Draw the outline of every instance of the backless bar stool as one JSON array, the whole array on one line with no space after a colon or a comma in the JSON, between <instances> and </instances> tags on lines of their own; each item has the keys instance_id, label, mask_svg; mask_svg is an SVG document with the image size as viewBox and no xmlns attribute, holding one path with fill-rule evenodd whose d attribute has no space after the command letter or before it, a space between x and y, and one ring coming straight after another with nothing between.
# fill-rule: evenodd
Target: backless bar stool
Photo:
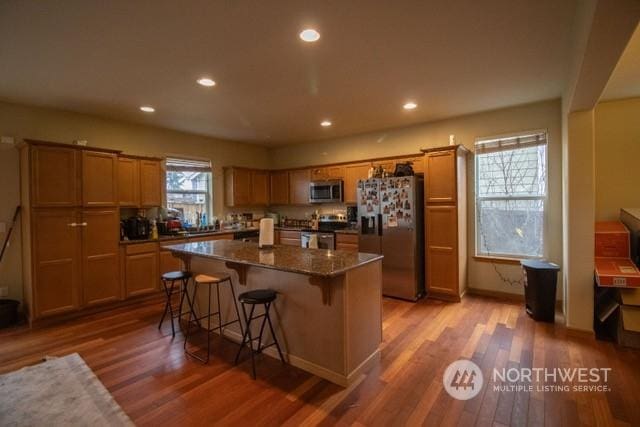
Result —
<instances>
[{"instance_id":1,"label":"backless bar stool","mask_svg":"<svg viewBox=\"0 0 640 427\"><path fill-rule=\"evenodd\" d=\"M192 301L195 302L197 298L197 293L200 286L208 286L208 297L207 310L206 314L198 318L195 313L191 312L187 324L187 330L185 335L184 348L186 354L204 363L208 363L210 356L210 348L211 334L213 330L218 329L221 338L223 338L223 328L229 325L237 322L240 326L241 334L244 334L239 311L231 278L227 273L215 273L215 276L200 274L195 277L194 282L194 288L192 297ZM188 342L191 332L191 324L196 322L200 325L203 319L207 319L207 351L205 359L188 349ZM223 323L220 299L220 284L227 283L231 291L233 301L237 319ZM214 285L216 289L217 312L211 313L211 289ZM211 326L211 318L218 315L218 324L212 331Z\"/></svg>"},{"instance_id":2,"label":"backless bar stool","mask_svg":"<svg viewBox=\"0 0 640 427\"><path fill-rule=\"evenodd\" d=\"M193 304L188 294L187 289L189 281L192 276L190 272L186 271L173 271L162 274L161 278L166 296L166 301L163 313L158 326L160 330L167 313L169 313L172 330L172 336L175 337L175 332L174 319L178 319L179 326L183 315L182 310L184 304L185 296L187 301L187 305L190 312L195 314L193 311ZM179 290L181 291L179 306L174 308L172 300L174 293ZM180 289L176 289L175 282L181 282Z\"/></svg>"},{"instance_id":3,"label":"backless bar stool","mask_svg":"<svg viewBox=\"0 0 640 427\"><path fill-rule=\"evenodd\" d=\"M282 363L285 363L269 314L270 309L272 302L276 299L277 295L275 291L267 289L257 289L240 294L238 298L242 305L242 309L245 321L245 331L243 335L243 339L233 364L237 364L240 355L245 345L248 345L250 353L252 365L252 378L256 379L255 359L253 354L260 353L266 348L275 345ZM267 345L262 345L262 338L265 326L267 322L274 342ZM251 331L251 322L260 318L263 318L258 337L253 337ZM264 313L254 317L255 306L261 303L264 307ZM247 315L245 305L251 305L249 317ZM258 340L257 348L254 350L252 342Z\"/></svg>"}]
</instances>

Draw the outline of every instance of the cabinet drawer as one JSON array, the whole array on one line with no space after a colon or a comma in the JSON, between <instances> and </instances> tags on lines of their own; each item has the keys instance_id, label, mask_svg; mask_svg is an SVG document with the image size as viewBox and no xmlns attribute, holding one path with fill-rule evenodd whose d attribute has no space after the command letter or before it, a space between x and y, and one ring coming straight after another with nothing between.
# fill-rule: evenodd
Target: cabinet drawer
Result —
<instances>
[{"instance_id":1,"label":"cabinet drawer","mask_svg":"<svg viewBox=\"0 0 640 427\"><path fill-rule=\"evenodd\" d=\"M149 243L132 244L128 244L125 251L127 255L139 254L143 253L147 253L156 251L158 247L156 242L147 242Z\"/></svg>"},{"instance_id":2,"label":"cabinet drawer","mask_svg":"<svg viewBox=\"0 0 640 427\"><path fill-rule=\"evenodd\" d=\"M336 233L336 244L344 243L349 244L353 244L358 245L359 239L359 238L358 234L357 234Z\"/></svg>"},{"instance_id":3,"label":"cabinet drawer","mask_svg":"<svg viewBox=\"0 0 640 427\"><path fill-rule=\"evenodd\" d=\"M294 246L301 246L301 242L300 238L295 239L291 238L285 238L281 237L280 239L280 243L281 245Z\"/></svg>"},{"instance_id":4,"label":"cabinet drawer","mask_svg":"<svg viewBox=\"0 0 640 427\"><path fill-rule=\"evenodd\" d=\"M280 230L280 239L295 239L300 240L301 236L301 232L297 231L285 230Z\"/></svg>"},{"instance_id":5,"label":"cabinet drawer","mask_svg":"<svg viewBox=\"0 0 640 427\"><path fill-rule=\"evenodd\" d=\"M346 243L336 243L336 249L338 250L342 250L354 252L358 252L359 248L358 244Z\"/></svg>"}]
</instances>

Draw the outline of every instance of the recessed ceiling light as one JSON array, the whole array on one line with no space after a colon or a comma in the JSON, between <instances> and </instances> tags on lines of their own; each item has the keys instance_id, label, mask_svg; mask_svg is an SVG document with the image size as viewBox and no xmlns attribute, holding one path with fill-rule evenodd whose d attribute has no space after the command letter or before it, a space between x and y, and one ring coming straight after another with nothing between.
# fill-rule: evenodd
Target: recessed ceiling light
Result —
<instances>
[{"instance_id":1,"label":"recessed ceiling light","mask_svg":"<svg viewBox=\"0 0 640 427\"><path fill-rule=\"evenodd\" d=\"M154 108L150 106L142 106L141 105L140 110L147 113L151 113L155 112L155 108Z\"/></svg>"},{"instance_id":2,"label":"recessed ceiling light","mask_svg":"<svg viewBox=\"0 0 640 427\"><path fill-rule=\"evenodd\" d=\"M408 102L404 104L403 107L406 110L412 110L416 108L417 108L417 104L414 102Z\"/></svg>"},{"instance_id":3,"label":"recessed ceiling light","mask_svg":"<svg viewBox=\"0 0 640 427\"><path fill-rule=\"evenodd\" d=\"M301 32L300 32L299 36L303 41L308 42L314 42L318 40L319 40L320 36L319 32L314 29L306 29Z\"/></svg>"},{"instance_id":4,"label":"recessed ceiling light","mask_svg":"<svg viewBox=\"0 0 640 427\"><path fill-rule=\"evenodd\" d=\"M216 82L213 80L209 78L204 77L197 80L198 85L199 84L206 87L212 87L216 85Z\"/></svg>"},{"instance_id":5,"label":"recessed ceiling light","mask_svg":"<svg viewBox=\"0 0 640 427\"><path fill-rule=\"evenodd\" d=\"M321 122L321 126L326 127L328 127L332 125L332 122L328 120L325 120Z\"/></svg>"}]
</instances>

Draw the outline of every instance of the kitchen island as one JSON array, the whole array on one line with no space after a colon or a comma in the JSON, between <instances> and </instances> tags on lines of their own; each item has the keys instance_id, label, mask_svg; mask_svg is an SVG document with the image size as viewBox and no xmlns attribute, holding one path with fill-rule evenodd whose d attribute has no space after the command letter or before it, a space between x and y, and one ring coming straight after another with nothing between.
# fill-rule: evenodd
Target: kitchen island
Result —
<instances>
[{"instance_id":1,"label":"kitchen island","mask_svg":"<svg viewBox=\"0 0 640 427\"><path fill-rule=\"evenodd\" d=\"M257 243L219 240L173 245L166 248L182 259L193 274L223 272L231 273L236 294L259 288L269 288L278 291L278 297L274 304L272 318L278 339L288 363L342 386L347 386L379 359L379 346L382 336L382 296L381 255L276 245L270 249L259 249ZM224 323L235 318L230 292L222 285L221 300ZM236 341L241 342L240 328L235 323L224 330L224 335ZM199 292L196 307L206 307L206 292ZM274 348L268 348L264 352L274 356Z\"/></svg>"}]
</instances>

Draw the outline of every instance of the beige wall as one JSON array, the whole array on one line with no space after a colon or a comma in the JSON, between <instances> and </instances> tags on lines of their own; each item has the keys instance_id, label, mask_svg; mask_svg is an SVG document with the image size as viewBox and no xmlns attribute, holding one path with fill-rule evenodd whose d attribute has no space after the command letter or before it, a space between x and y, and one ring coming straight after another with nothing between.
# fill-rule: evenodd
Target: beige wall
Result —
<instances>
[{"instance_id":1,"label":"beige wall","mask_svg":"<svg viewBox=\"0 0 640 427\"><path fill-rule=\"evenodd\" d=\"M595 110L595 180L596 202L596 220L615 220L619 218L619 209L625 207L640 207L640 192L638 186L640 182L640 168L637 161L640 157L640 97L622 100L598 103Z\"/></svg>"},{"instance_id":2,"label":"beige wall","mask_svg":"<svg viewBox=\"0 0 640 427\"><path fill-rule=\"evenodd\" d=\"M223 181L222 166L233 165L262 168L269 166L267 150L260 146L205 137L142 125L131 124L92 116L49 109L23 106L0 102L0 135L12 136L18 140L29 138L60 142L71 142L78 139L89 140L87 145L122 150L129 154L152 156L165 156L171 154L211 159L214 167L214 213L221 216L225 211L223 204ZM13 148L4 148L0 147L0 221L9 223L15 206L19 204L19 170L18 151ZM0 266L0 287L9 286L10 297L21 299L22 291L21 281L20 232L18 226L11 240L12 244ZM0 232L0 242L4 238L4 234Z\"/></svg>"},{"instance_id":3,"label":"beige wall","mask_svg":"<svg viewBox=\"0 0 640 427\"><path fill-rule=\"evenodd\" d=\"M270 151L272 168L281 168L346 161L353 161L368 158L417 153L423 148L447 145L451 134L455 134L456 142L472 149L476 138L537 129L547 129L549 136L549 197L546 238L549 259L560 264L562 260L562 190L561 101L558 99L487 112L407 127L323 141L310 144L294 145L276 148ZM471 260L469 264L469 284L471 288L512 293L523 293L522 286L512 286L502 282L491 263ZM474 193L474 167L473 154L468 160L468 201L469 257L473 256L475 250ZM516 279L521 276L520 266L500 264L494 267L506 278ZM563 295L559 285L558 296ZM290 208L286 212L292 216ZM301 210L301 215L307 211Z\"/></svg>"}]
</instances>

